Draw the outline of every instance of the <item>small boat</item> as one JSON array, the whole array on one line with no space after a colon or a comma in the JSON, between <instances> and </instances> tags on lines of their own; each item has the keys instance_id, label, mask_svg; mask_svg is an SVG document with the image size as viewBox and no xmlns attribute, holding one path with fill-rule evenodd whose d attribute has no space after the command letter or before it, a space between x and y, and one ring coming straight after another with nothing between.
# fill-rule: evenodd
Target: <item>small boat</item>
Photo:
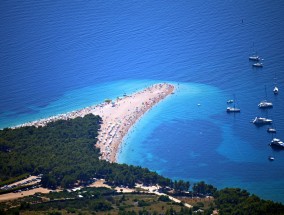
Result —
<instances>
[{"instance_id":1,"label":"small boat","mask_svg":"<svg viewBox=\"0 0 284 215\"><path fill-rule=\"evenodd\" d=\"M262 59L257 55L253 55L249 57L249 60L254 61L259 61Z\"/></svg>"},{"instance_id":2,"label":"small boat","mask_svg":"<svg viewBox=\"0 0 284 215\"><path fill-rule=\"evenodd\" d=\"M252 64L253 67L263 67L263 64L259 62Z\"/></svg>"},{"instance_id":3,"label":"small boat","mask_svg":"<svg viewBox=\"0 0 284 215\"><path fill-rule=\"evenodd\" d=\"M283 148L284 150L284 144L280 139L274 138L273 139L270 144L270 146L274 146L279 148Z\"/></svg>"},{"instance_id":4,"label":"small boat","mask_svg":"<svg viewBox=\"0 0 284 215\"><path fill-rule=\"evenodd\" d=\"M240 109L239 108L231 107L227 107L227 111L228 113L233 112L240 112Z\"/></svg>"},{"instance_id":5,"label":"small boat","mask_svg":"<svg viewBox=\"0 0 284 215\"><path fill-rule=\"evenodd\" d=\"M274 84L273 92L276 96L279 92L279 88L277 86L277 80L276 73L275 71Z\"/></svg>"},{"instance_id":6,"label":"small boat","mask_svg":"<svg viewBox=\"0 0 284 215\"><path fill-rule=\"evenodd\" d=\"M270 161L274 161L275 158L273 156L269 156L268 158Z\"/></svg>"},{"instance_id":7,"label":"small boat","mask_svg":"<svg viewBox=\"0 0 284 215\"><path fill-rule=\"evenodd\" d=\"M273 92L276 96L278 94L279 90L277 86L275 86L273 90Z\"/></svg>"},{"instance_id":8,"label":"small boat","mask_svg":"<svg viewBox=\"0 0 284 215\"><path fill-rule=\"evenodd\" d=\"M252 61L257 61L257 62L261 60L260 56L256 54L258 53L256 52L254 46L254 42L253 44L253 53L250 57L249 55L249 60Z\"/></svg>"},{"instance_id":9,"label":"small boat","mask_svg":"<svg viewBox=\"0 0 284 215\"><path fill-rule=\"evenodd\" d=\"M267 132L270 133L276 133L276 129L274 128L267 128Z\"/></svg>"},{"instance_id":10,"label":"small boat","mask_svg":"<svg viewBox=\"0 0 284 215\"><path fill-rule=\"evenodd\" d=\"M257 125L261 125L270 124L272 123L272 120L270 119L265 118L261 117L254 117L256 118L252 120L252 123Z\"/></svg>"},{"instance_id":11,"label":"small boat","mask_svg":"<svg viewBox=\"0 0 284 215\"><path fill-rule=\"evenodd\" d=\"M272 108L273 107L273 103L271 102L266 101L268 100L264 100L262 101L258 104L259 109L260 108ZM266 99L267 99L267 94L266 85L265 87L265 93Z\"/></svg>"},{"instance_id":12,"label":"small boat","mask_svg":"<svg viewBox=\"0 0 284 215\"><path fill-rule=\"evenodd\" d=\"M235 107L235 102L236 104L235 100L236 102L235 96L234 94L234 100L228 100L227 103L229 104L230 103L234 103L233 107L227 107L226 111L228 112L226 113L230 113L234 112L235 113L240 112L240 109Z\"/></svg>"},{"instance_id":13,"label":"small boat","mask_svg":"<svg viewBox=\"0 0 284 215\"><path fill-rule=\"evenodd\" d=\"M265 100L261 101L258 105L259 108L272 108L273 107L273 103L272 102L268 102Z\"/></svg>"}]
</instances>

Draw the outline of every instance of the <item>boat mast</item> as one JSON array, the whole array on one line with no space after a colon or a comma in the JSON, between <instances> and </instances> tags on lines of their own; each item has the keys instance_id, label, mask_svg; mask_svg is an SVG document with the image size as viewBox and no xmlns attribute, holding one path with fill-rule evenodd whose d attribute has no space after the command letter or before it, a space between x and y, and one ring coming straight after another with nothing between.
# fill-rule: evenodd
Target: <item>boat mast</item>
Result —
<instances>
[{"instance_id":1,"label":"boat mast","mask_svg":"<svg viewBox=\"0 0 284 215\"><path fill-rule=\"evenodd\" d=\"M277 87L277 81L276 74L276 70L275 72L274 83L275 87Z\"/></svg>"},{"instance_id":2,"label":"boat mast","mask_svg":"<svg viewBox=\"0 0 284 215\"><path fill-rule=\"evenodd\" d=\"M234 111L235 109L235 100L236 102L235 97L235 93L234 95L234 101L233 99L234 103L233 101L234 105Z\"/></svg>"},{"instance_id":3,"label":"boat mast","mask_svg":"<svg viewBox=\"0 0 284 215\"><path fill-rule=\"evenodd\" d=\"M257 55L257 51L256 53L254 42L253 43L253 52L256 57Z\"/></svg>"}]
</instances>

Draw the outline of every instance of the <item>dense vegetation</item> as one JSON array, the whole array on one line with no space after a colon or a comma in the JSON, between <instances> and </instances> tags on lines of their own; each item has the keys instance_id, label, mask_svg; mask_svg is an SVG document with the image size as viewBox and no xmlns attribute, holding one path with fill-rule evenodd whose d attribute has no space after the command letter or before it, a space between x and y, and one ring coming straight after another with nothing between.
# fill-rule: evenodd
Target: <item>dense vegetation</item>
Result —
<instances>
[{"instance_id":1,"label":"dense vegetation","mask_svg":"<svg viewBox=\"0 0 284 215\"><path fill-rule=\"evenodd\" d=\"M30 174L43 174L41 182L44 187L54 188L58 186L65 188L72 187L75 182L88 183L91 178L104 178L108 184L116 186L121 185L132 187L137 183L143 183L147 185L158 184L162 187L161 191L178 197L182 197L183 201L187 199L190 204L195 204L192 211L181 204L172 203L167 197L160 197L155 196L150 198L136 194L128 194L129 202L123 196L118 199L118 194L111 190L88 190L79 194L63 192L55 194L49 194L47 202L42 202L42 198L36 195L14 207L11 213L22 211L49 211L52 207L51 213L59 214L72 211L90 213L95 212L113 212L121 214L191 214L194 209L203 209L205 214L210 214L215 207L219 209L219 214L284 214L284 208L283 204L262 200L255 195L251 195L245 190L228 188L219 191L214 187L203 182L195 183L190 192L190 183L182 180L173 181L145 168L107 162L99 159L100 153L95 146L101 121L101 117L90 114L84 117L71 120L61 120L50 123L44 127L26 127L14 129L5 129L0 132L0 183L2 184L9 183ZM202 202L191 201L191 196L206 197L207 195L214 196L215 201L209 199L211 205L206 208ZM7 205L4 205L5 211Z\"/></svg>"},{"instance_id":2,"label":"dense vegetation","mask_svg":"<svg viewBox=\"0 0 284 215\"><path fill-rule=\"evenodd\" d=\"M40 194L13 201L9 203L0 203L0 213L11 214L64 214L68 213L77 214L156 214L192 214L193 210L186 207L182 204L172 202L168 197L161 197L154 195L139 193L125 194L114 192L113 190L105 188L83 188L82 190L73 192L61 191L63 192L55 192L47 194ZM208 211L210 210L204 209Z\"/></svg>"},{"instance_id":3,"label":"dense vegetation","mask_svg":"<svg viewBox=\"0 0 284 215\"><path fill-rule=\"evenodd\" d=\"M50 186L55 186L61 183L64 187L78 179L86 179L90 177L93 170L93 165L99 163L98 160L99 151L94 146L96 142L97 132L99 128L100 117L89 115L84 118L77 118L73 120L61 120L49 123L48 126L36 128L37 127L26 127L15 129L5 129L0 132L0 146L5 146L10 148L10 152L0 152L1 157L0 164L0 176L1 180L20 175L24 173L37 174L43 174L50 179Z\"/></svg>"},{"instance_id":4,"label":"dense vegetation","mask_svg":"<svg viewBox=\"0 0 284 215\"><path fill-rule=\"evenodd\" d=\"M245 190L242 190L238 188L227 188L219 191L215 193L215 203L217 207L220 211L220 215L250 215L267 214L271 214L275 215L280 214L284 214L284 205L270 201L265 201L254 195L250 195L250 193Z\"/></svg>"},{"instance_id":5,"label":"dense vegetation","mask_svg":"<svg viewBox=\"0 0 284 215\"><path fill-rule=\"evenodd\" d=\"M156 184L172 186L171 180L163 177L154 172L152 172L145 168L117 164L99 160L100 152L95 146L97 139L97 132L100 127L101 117L90 114L82 118L78 118L70 120L61 120L49 123L47 126L38 128L34 127L26 127L14 129L5 129L0 131L0 147L10 149L7 151L0 151L0 179L1 181L18 176L25 173L34 174L43 174L42 183L44 187L54 188L60 186L65 188L72 187L74 183L78 180L85 182L94 177L101 178L105 178L110 185L123 185L133 187L136 182L142 182L146 184Z\"/></svg>"},{"instance_id":6,"label":"dense vegetation","mask_svg":"<svg viewBox=\"0 0 284 215\"><path fill-rule=\"evenodd\" d=\"M271 214L276 215L284 214L284 206L280 204L262 200L254 195L250 195L247 191L235 188L228 188L217 191L214 198L201 198L179 197L184 202L191 204L194 207L188 208L182 203L176 203L172 201L166 196L159 196L137 192L128 194L124 194L107 188L84 188L80 190L72 192L68 192L65 190L61 192L52 192L48 194L38 194L9 202L0 203L0 214L70 214L68 213L77 214L147 214L147 215L154 214L203 214L207 215L211 214L216 207L220 215L258 215Z\"/></svg>"}]
</instances>

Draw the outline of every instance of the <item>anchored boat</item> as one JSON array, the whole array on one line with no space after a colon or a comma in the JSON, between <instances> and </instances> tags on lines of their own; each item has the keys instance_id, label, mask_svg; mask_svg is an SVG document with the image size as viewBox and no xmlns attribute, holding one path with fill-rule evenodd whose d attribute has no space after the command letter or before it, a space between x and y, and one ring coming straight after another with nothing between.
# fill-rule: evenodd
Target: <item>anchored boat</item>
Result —
<instances>
[{"instance_id":1,"label":"anchored boat","mask_svg":"<svg viewBox=\"0 0 284 215\"><path fill-rule=\"evenodd\" d=\"M267 132L270 133L276 133L276 129L274 128L267 128Z\"/></svg>"},{"instance_id":2,"label":"anchored boat","mask_svg":"<svg viewBox=\"0 0 284 215\"><path fill-rule=\"evenodd\" d=\"M277 86L275 86L273 90L273 92L276 96L278 94L279 90Z\"/></svg>"},{"instance_id":3,"label":"anchored boat","mask_svg":"<svg viewBox=\"0 0 284 215\"><path fill-rule=\"evenodd\" d=\"M269 156L268 158L270 161L274 161L275 158L273 156Z\"/></svg>"},{"instance_id":4,"label":"anchored boat","mask_svg":"<svg viewBox=\"0 0 284 215\"><path fill-rule=\"evenodd\" d=\"M249 57L249 60L254 61L259 61L262 59L257 55L253 55Z\"/></svg>"},{"instance_id":5,"label":"anchored boat","mask_svg":"<svg viewBox=\"0 0 284 215\"><path fill-rule=\"evenodd\" d=\"M270 124L272 123L272 120L270 119L265 118L261 117L254 117L256 118L252 120L252 123L257 125L261 125Z\"/></svg>"},{"instance_id":6,"label":"anchored boat","mask_svg":"<svg viewBox=\"0 0 284 215\"><path fill-rule=\"evenodd\" d=\"M254 67L261 67L259 68L263 67L263 64L261 62L258 62L251 65Z\"/></svg>"},{"instance_id":7,"label":"anchored boat","mask_svg":"<svg viewBox=\"0 0 284 215\"><path fill-rule=\"evenodd\" d=\"M273 103L272 102L268 102L267 99L267 94L266 85L265 87L265 92L266 100L261 101L258 105L259 108L272 108L273 107Z\"/></svg>"},{"instance_id":8,"label":"anchored boat","mask_svg":"<svg viewBox=\"0 0 284 215\"><path fill-rule=\"evenodd\" d=\"M265 100L261 101L258 105L259 108L272 108L273 107L273 103L271 102L269 102Z\"/></svg>"},{"instance_id":9,"label":"anchored boat","mask_svg":"<svg viewBox=\"0 0 284 215\"><path fill-rule=\"evenodd\" d=\"M235 97L234 95L234 100L228 100L227 102L228 104L233 103L234 104L233 107L227 107L226 111L228 112L226 113L233 113L231 112L237 113L235 112L240 112L240 109L235 107L235 100L236 102Z\"/></svg>"},{"instance_id":10,"label":"anchored boat","mask_svg":"<svg viewBox=\"0 0 284 215\"><path fill-rule=\"evenodd\" d=\"M280 139L274 138L273 139L270 144L270 146L274 146L279 148L283 148L284 150L284 144Z\"/></svg>"}]
</instances>

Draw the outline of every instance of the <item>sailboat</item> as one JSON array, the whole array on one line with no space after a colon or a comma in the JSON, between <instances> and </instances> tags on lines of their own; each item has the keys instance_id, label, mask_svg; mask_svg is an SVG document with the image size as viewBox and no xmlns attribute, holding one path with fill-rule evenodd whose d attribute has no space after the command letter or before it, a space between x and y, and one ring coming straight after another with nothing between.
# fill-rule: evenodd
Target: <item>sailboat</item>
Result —
<instances>
[{"instance_id":1,"label":"sailboat","mask_svg":"<svg viewBox=\"0 0 284 215\"><path fill-rule=\"evenodd\" d=\"M279 90L277 86L275 86L273 90L274 94L277 95L279 91Z\"/></svg>"},{"instance_id":2,"label":"sailboat","mask_svg":"<svg viewBox=\"0 0 284 215\"><path fill-rule=\"evenodd\" d=\"M257 55L251 55L253 56L249 56L249 60L254 61L259 61L262 59Z\"/></svg>"},{"instance_id":3,"label":"sailboat","mask_svg":"<svg viewBox=\"0 0 284 215\"><path fill-rule=\"evenodd\" d=\"M251 55L250 57L249 55L249 60L252 61L257 61L257 62L261 60L260 56L258 56L254 49L254 42L253 45L253 49L255 54Z\"/></svg>"},{"instance_id":4,"label":"sailboat","mask_svg":"<svg viewBox=\"0 0 284 215\"><path fill-rule=\"evenodd\" d=\"M278 86L277 88L276 78L276 74L274 80L275 78L274 86L275 84L273 91L274 94L277 95L279 91Z\"/></svg>"},{"instance_id":5,"label":"sailboat","mask_svg":"<svg viewBox=\"0 0 284 215\"><path fill-rule=\"evenodd\" d=\"M256 54L255 50L254 51L255 54L254 54L250 56L249 57L249 61L253 61L255 62L251 65L254 67L263 67L263 65L260 61L264 59L261 59L259 55L257 55L257 52ZM255 49L254 47L254 42L253 44L253 50L254 48Z\"/></svg>"},{"instance_id":6,"label":"sailboat","mask_svg":"<svg viewBox=\"0 0 284 215\"><path fill-rule=\"evenodd\" d=\"M272 108L273 107L273 103L271 102L266 101L268 100L266 100L261 101L258 105L259 108ZM266 99L267 99L267 96L266 87L265 85L265 89Z\"/></svg>"},{"instance_id":7,"label":"sailboat","mask_svg":"<svg viewBox=\"0 0 284 215\"><path fill-rule=\"evenodd\" d=\"M233 107L227 107L227 110L226 108L227 113L231 113L232 112L237 113L235 112L240 112L240 109L235 107L235 103L236 99L235 101L235 95L234 98L233 102L230 102L234 104Z\"/></svg>"}]
</instances>

